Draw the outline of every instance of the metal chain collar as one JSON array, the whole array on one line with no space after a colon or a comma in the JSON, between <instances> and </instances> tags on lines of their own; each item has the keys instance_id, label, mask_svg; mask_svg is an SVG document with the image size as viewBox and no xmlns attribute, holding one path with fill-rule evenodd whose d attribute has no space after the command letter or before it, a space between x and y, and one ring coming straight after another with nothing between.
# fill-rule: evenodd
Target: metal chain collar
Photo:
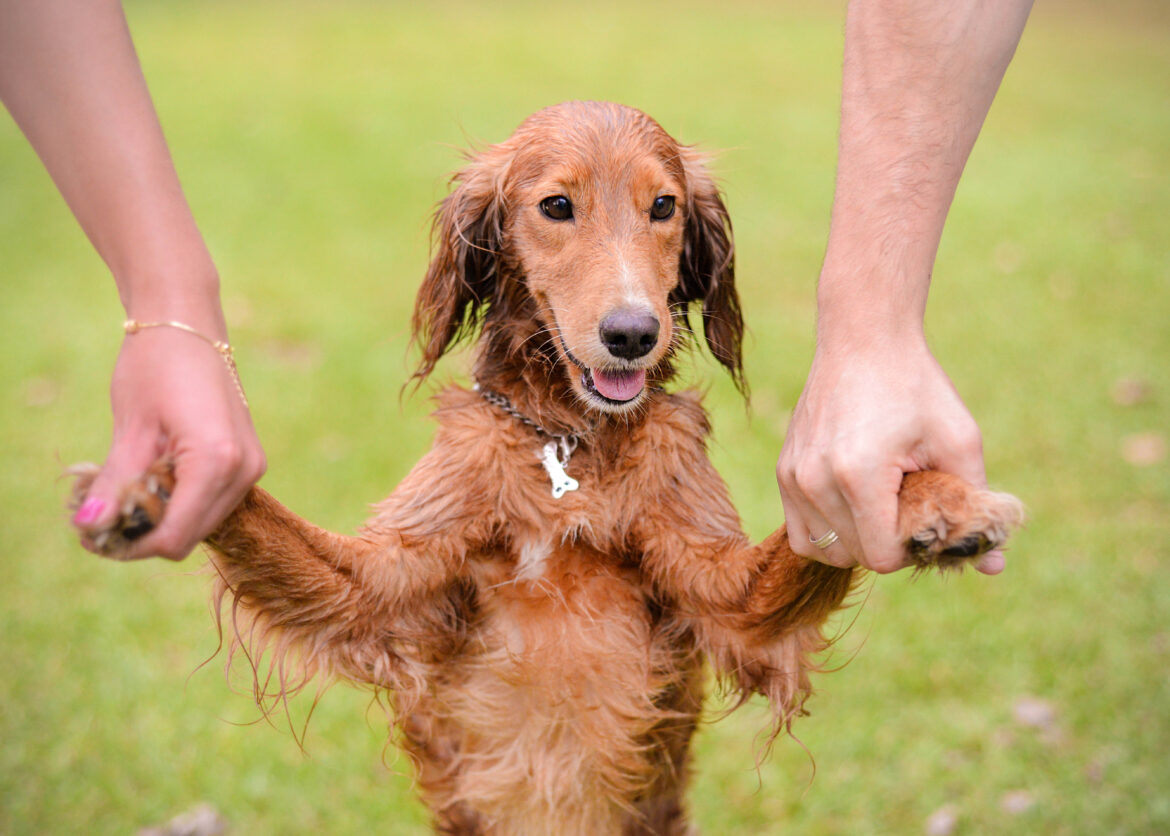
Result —
<instances>
[{"instance_id":1,"label":"metal chain collar","mask_svg":"<svg viewBox=\"0 0 1170 836\"><path fill-rule=\"evenodd\" d=\"M485 388L477 382L471 387L477 392L489 403L497 407L517 420L556 442L559 462L562 468L567 466L573 452L577 449L580 439L580 434L576 433L562 434L553 433L537 423L516 409L504 395Z\"/></svg>"}]
</instances>

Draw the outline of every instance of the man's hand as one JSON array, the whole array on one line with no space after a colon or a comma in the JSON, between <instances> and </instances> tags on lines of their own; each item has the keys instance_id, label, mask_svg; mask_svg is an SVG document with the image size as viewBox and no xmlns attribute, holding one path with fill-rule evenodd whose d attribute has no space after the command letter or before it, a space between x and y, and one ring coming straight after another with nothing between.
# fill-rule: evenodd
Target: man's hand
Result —
<instances>
[{"instance_id":1,"label":"man's hand","mask_svg":"<svg viewBox=\"0 0 1170 836\"><path fill-rule=\"evenodd\" d=\"M981 487L985 484L980 435L975 422L925 344L923 328L927 294L943 226L963 168L1021 34L1032 0L958 0L944 5L924 0L851 0L846 21L838 166L829 238L818 287L817 351L776 469L793 549L805 556L838 566L862 565L883 573L906 566L902 546L896 539L897 497L904 473L929 468L949 472ZM976 565L989 575L1003 570L1003 553L989 552ZM822 550L809 541L833 530L839 539Z\"/></svg>"},{"instance_id":2,"label":"man's hand","mask_svg":"<svg viewBox=\"0 0 1170 836\"><path fill-rule=\"evenodd\" d=\"M821 347L814 359L806 387L798 402L776 470L792 549L803 556L841 567L860 565L878 572L892 572L909 564L896 532L898 494L904 473L933 468L958 475L977 486L986 486L979 430L951 383L918 335L901 342L855 350ZM975 566L986 574L997 574L1004 566L1002 551L985 554ZM835 530L839 540L822 551L810 541Z\"/></svg>"}]
</instances>

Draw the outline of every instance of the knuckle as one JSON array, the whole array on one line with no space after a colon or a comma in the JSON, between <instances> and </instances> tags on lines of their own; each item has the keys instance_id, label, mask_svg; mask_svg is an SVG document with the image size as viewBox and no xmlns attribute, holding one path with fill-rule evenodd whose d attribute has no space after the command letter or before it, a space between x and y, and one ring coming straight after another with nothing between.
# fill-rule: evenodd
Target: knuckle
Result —
<instances>
[{"instance_id":1,"label":"knuckle","mask_svg":"<svg viewBox=\"0 0 1170 836\"><path fill-rule=\"evenodd\" d=\"M219 439L211 442L206 447L205 454L214 468L221 473L236 473L244 462L245 453L242 447L233 439Z\"/></svg>"},{"instance_id":2,"label":"knuckle","mask_svg":"<svg viewBox=\"0 0 1170 836\"><path fill-rule=\"evenodd\" d=\"M858 565L856 560L845 554L832 554L836 549L820 550L814 547L812 552L806 557L822 564L839 568L846 568Z\"/></svg>"},{"instance_id":3,"label":"knuckle","mask_svg":"<svg viewBox=\"0 0 1170 836\"><path fill-rule=\"evenodd\" d=\"M156 550L158 556L174 562L178 562L185 559L191 550L185 543L181 544L175 544L171 545L166 548L160 548Z\"/></svg>"},{"instance_id":4,"label":"knuckle","mask_svg":"<svg viewBox=\"0 0 1170 836\"><path fill-rule=\"evenodd\" d=\"M982 458L983 452L983 445L982 436L977 427L963 435L957 442L956 446L960 453L970 458Z\"/></svg>"},{"instance_id":5,"label":"knuckle","mask_svg":"<svg viewBox=\"0 0 1170 836\"><path fill-rule=\"evenodd\" d=\"M185 558L190 551L186 537L180 532L168 529L163 529L155 533L148 542L144 542L140 553L142 557L153 555L174 561L179 561Z\"/></svg>"},{"instance_id":6,"label":"knuckle","mask_svg":"<svg viewBox=\"0 0 1170 836\"><path fill-rule=\"evenodd\" d=\"M871 456L864 451L850 448L841 448L833 453L829 460L829 466L838 484L850 489L860 486L867 481L873 469L873 461Z\"/></svg>"},{"instance_id":7,"label":"knuckle","mask_svg":"<svg viewBox=\"0 0 1170 836\"><path fill-rule=\"evenodd\" d=\"M796 478L795 480L796 469L794 457L783 451L776 464L776 476L778 484L785 489L791 491L796 487Z\"/></svg>"},{"instance_id":8,"label":"knuckle","mask_svg":"<svg viewBox=\"0 0 1170 836\"><path fill-rule=\"evenodd\" d=\"M879 554L870 555L866 565L872 571L878 574L889 574L897 571L903 568L905 564L903 556L899 553L881 553Z\"/></svg>"},{"instance_id":9,"label":"knuckle","mask_svg":"<svg viewBox=\"0 0 1170 836\"><path fill-rule=\"evenodd\" d=\"M795 487L806 496L820 495L830 483L830 478L826 468L821 462L814 460L806 460L795 466L793 473L793 482Z\"/></svg>"},{"instance_id":10,"label":"knuckle","mask_svg":"<svg viewBox=\"0 0 1170 836\"><path fill-rule=\"evenodd\" d=\"M950 432L942 437L945 443L958 454L970 457L982 456L983 448L982 434L977 424L973 420L964 422L960 425L953 427Z\"/></svg>"},{"instance_id":11,"label":"knuckle","mask_svg":"<svg viewBox=\"0 0 1170 836\"><path fill-rule=\"evenodd\" d=\"M864 488L868 479L867 475L861 470L855 467L843 467L834 471L835 478L844 496L851 498L855 497L860 489Z\"/></svg>"},{"instance_id":12,"label":"knuckle","mask_svg":"<svg viewBox=\"0 0 1170 836\"><path fill-rule=\"evenodd\" d=\"M789 543L792 551L800 557L817 560L823 563L822 556L818 550L809 543L805 537L790 537Z\"/></svg>"},{"instance_id":13,"label":"knuckle","mask_svg":"<svg viewBox=\"0 0 1170 836\"><path fill-rule=\"evenodd\" d=\"M248 470L249 481L253 483L257 482L267 471L267 459L263 451L259 451L251 458Z\"/></svg>"}]
</instances>

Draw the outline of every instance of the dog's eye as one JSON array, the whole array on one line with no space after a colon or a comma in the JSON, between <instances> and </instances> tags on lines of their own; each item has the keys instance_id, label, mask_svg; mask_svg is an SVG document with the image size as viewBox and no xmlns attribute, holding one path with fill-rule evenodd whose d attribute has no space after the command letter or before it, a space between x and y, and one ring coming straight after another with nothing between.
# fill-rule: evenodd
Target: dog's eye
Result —
<instances>
[{"instance_id":1,"label":"dog's eye","mask_svg":"<svg viewBox=\"0 0 1170 836\"><path fill-rule=\"evenodd\" d=\"M573 216L573 209L572 204L569 199L561 195L547 197L540 202L539 206L544 215L554 220L559 221L570 220Z\"/></svg>"},{"instance_id":2,"label":"dog's eye","mask_svg":"<svg viewBox=\"0 0 1170 836\"><path fill-rule=\"evenodd\" d=\"M663 195L655 199L650 211L651 218L655 220L667 220L674 214L675 208L675 197L668 195Z\"/></svg>"}]
</instances>

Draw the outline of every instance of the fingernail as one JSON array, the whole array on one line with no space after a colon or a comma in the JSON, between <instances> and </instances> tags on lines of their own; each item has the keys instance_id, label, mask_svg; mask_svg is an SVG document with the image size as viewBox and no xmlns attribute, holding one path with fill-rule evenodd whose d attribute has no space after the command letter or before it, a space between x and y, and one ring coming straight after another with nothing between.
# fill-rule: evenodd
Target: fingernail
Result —
<instances>
[{"instance_id":1,"label":"fingernail","mask_svg":"<svg viewBox=\"0 0 1170 836\"><path fill-rule=\"evenodd\" d=\"M74 516L72 521L74 525L81 526L91 525L99 518L107 507L107 503L103 500L96 498L88 498L83 503Z\"/></svg>"}]
</instances>

